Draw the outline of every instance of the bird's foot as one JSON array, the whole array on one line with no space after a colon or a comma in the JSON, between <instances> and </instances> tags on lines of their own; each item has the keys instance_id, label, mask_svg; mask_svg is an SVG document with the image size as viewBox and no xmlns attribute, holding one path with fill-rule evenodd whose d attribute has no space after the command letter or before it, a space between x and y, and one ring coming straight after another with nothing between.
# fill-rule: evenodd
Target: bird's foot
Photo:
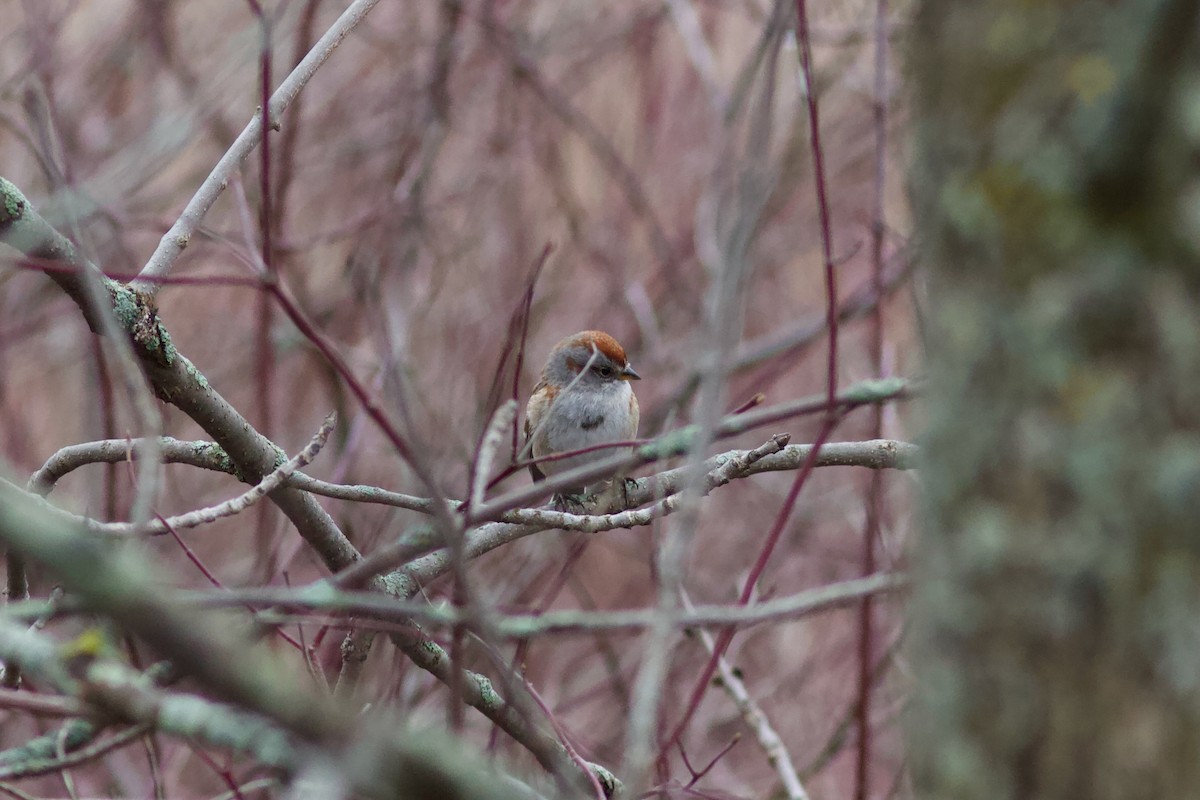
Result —
<instances>
[{"instance_id":1,"label":"bird's foot","mask_svg":"<svg viewBox=\"0 0 1200 800\"><path fill-rule=\"evenodd\" d=\"M584 492L570 493L565 492L553 494L552 501L553 505L556 510L566 513L577 514L583 514L587 513L587 504L590 498Z\"/></svg>"},{"instance_id":2,"label":"bird's foot","mask_svg":"<svg viewBox=\"0 0 1200 800\"><path fill-rule=\"evenodd\" d=\"M621 480L621 486L623 505L625 509L631 508L634 504L631 498L631 492L635 491L638 487L638 482L636 478L624 477Z\"/></svg>"}]
</instances>

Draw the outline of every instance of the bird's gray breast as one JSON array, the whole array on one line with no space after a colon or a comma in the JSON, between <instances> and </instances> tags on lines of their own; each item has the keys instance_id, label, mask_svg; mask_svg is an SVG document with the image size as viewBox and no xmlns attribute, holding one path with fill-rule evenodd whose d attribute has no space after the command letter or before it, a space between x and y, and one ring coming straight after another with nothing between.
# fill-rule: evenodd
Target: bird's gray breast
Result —
<instances>
[{"instance_id":1,"label":"bird's gray breast","mask_svg":"<svg viewBox=\"0 0 1200 800\"><path fill-rule=\"evenodd\" d=\"M622 412L628 408L631 391L628 383L622 381L606 385L597 390L587 391L573 390L560 395L550 410L545 425L542 449L549 452L560 452L587 447L599 443L629 438L632 434Z\"/></svg>"}]
</instances>

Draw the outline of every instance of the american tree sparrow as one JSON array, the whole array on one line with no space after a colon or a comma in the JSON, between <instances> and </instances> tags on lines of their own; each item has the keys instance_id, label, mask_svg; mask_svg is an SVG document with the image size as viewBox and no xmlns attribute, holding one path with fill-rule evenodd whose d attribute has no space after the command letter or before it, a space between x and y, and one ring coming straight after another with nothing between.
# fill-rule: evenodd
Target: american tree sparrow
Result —
<instances>
[{"instance_id":1,"label":"american tree sparrow","mask_svg":"<svg viewBox=\"0 0 1200 800\"><path fill-rule=\"evenodd\" d=\"M630 364L622 346L608 334L595 330L579 332L562 340L552 350L527 405L525 422L526 450L534 458L581 449L604 443L633 439L637 436L640 406L629 382L641 378ZM615 449L603 449L572 457L529 465L534 481L613 455Z\"/></svg>"}]
</instances>

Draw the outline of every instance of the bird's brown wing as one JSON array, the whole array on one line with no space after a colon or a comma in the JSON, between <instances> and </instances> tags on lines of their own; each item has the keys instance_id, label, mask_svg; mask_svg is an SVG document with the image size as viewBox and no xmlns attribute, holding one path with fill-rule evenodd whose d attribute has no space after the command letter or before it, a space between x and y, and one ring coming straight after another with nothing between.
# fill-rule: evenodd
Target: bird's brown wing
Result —
<instances>
[{"instance_id":1,"label":"bird's brown wing","mask_svg":"<svg viewBox=\"0 0 1200 800\"><path fill-rule=\"evenodd\" d=\"M531 439L534 427L532 418L536 416L540 418L545 409L544 405L537 403L538 393L546 386L543 379L534 387L533 394L526 410L526 418L524 422L525 445L524 450L533 458ZM536 464L530 464L528 468L532 477L535 482L543 480L546 476Z\"/></svg>"}]
</instances>

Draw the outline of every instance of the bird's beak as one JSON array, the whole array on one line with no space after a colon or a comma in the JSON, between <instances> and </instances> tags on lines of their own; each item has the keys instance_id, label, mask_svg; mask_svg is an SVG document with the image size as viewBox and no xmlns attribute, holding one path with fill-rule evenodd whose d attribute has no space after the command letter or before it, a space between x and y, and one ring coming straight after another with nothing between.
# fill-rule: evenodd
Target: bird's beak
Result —
<instances>
[{"instance_id":1,"label":"bird's beak","mask_svg":"<svg viewBox=\"0 0 1200 800\"><path fill-rule=\"evenodd\" d=\"M641 378L640 374L630 365L626 363L626 365L619 375L620 379L625 381L640 380Z\"/></svg>"}]
</instances>

